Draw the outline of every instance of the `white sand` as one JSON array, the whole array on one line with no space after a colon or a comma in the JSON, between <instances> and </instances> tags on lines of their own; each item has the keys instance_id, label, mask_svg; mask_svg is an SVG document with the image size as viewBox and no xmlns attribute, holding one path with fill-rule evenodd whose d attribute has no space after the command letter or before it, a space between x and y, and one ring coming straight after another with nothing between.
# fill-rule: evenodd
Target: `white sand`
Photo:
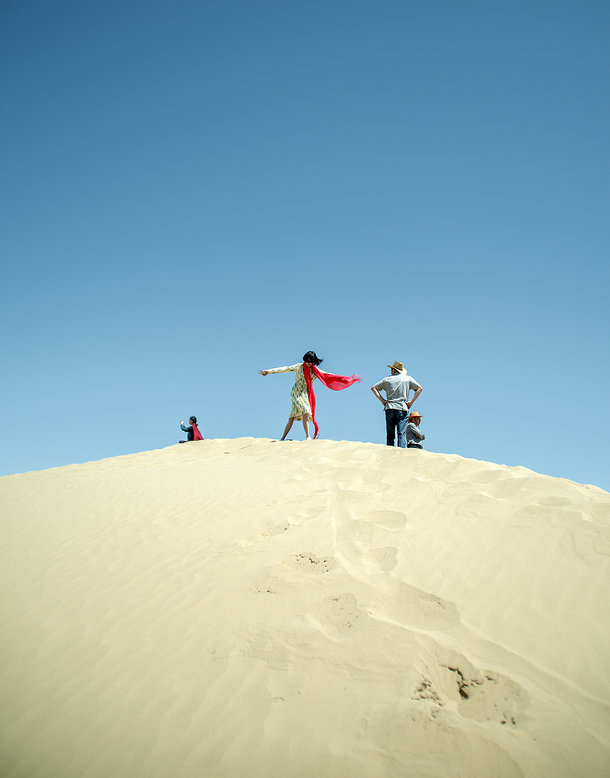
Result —
<instances>
[{"instance_id":1,"label":"white sand","mask_svg":"<svg viewBox=\"0 0 610 778\"><path fill-rule=\"evenodd\" d=\"M276 778L513 777L609 776L610 772L610 708L609 615L610 495L597 488L455 456L392 449L379 445L325 441L281 443L265 440L239 439L210 441L0 479L0 555L2 634L0 665L1 775L28 778Z\"/></svg>"}]
</instances>

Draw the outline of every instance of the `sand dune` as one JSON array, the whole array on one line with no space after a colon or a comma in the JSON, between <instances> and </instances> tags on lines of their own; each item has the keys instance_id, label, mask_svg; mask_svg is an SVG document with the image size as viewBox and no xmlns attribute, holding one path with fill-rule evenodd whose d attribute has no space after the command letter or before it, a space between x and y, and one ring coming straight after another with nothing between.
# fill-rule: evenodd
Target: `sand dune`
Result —
<instances>
[{"instance_id":1,"label":"sand dune","mask_svg":"<svg viewBox=\"0 0 610 778\"><path fill-rule=\"evenodd\" d=\"M345 778L541 776L607 776L610 772L610 681L608 672L610 495L599 488L455 456L391 449L380 445L325 441L280 443L268 440L216 440L0 479L0 573L2 578L1 729L1 775L28 778L220 778Z\"/></svg>"}]
</instances>

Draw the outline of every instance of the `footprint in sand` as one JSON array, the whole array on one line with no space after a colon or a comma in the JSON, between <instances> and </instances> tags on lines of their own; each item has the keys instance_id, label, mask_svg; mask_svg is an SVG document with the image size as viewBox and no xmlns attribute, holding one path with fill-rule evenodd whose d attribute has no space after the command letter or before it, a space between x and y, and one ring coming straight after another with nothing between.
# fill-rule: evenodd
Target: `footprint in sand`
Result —
<instances>
[{"instance_id":1,"label":"footprint in sand","mask_svg":"<svg viewBox=\"0 0 610 778\"><path fill-rule=\"evenodd\" d=\"M313 506L299 510L297 514L295 514L294 519L298 518L304 521L310 520L315 518L321 515L326 509L326 505L316 505L318 506Z\"/></svg>"},{"instance_id":2,"label":"footprint in sand","mask_svg":"<svg viewBox=\"0 0 610 778\"><path fill-rule=\"evenodd\" d=\"M439 693L434 688L431 680L425 676L423 676L412 694L411 699L418 701L424 701L431 702L440 707L444 707L445 703Z\"/></svg>"},{"instance_id":3,"label":"footprint in sand","mask_svg":"<svg viewBox=\"0 0 610 778\"><path fill-rule=\"evenodd\" d=\"M287 531L294 526L300 526L305 522L314 518L322 514L325 510L325 506L313 506L294 513L290 513L281 519L264 521L257 526L252 527L257 530L257 534L242 539L238 543L243 547L251 547L263 539L280 535Z\"/></svg>"},{"instance_id":4,"label":"footprint in sand","mask_svg":"<svg viewBox=\"0 0 610 778\"><path fill-rule=\"evenodd\" d=\"M443 708L421 709L412 706L404 710L374 710L362 720L362 740L367 743L374 743L379 753L392 753L393 763L401 766L382 774L417 776L459 775L471 778L488 778L495 775L504 778L523 778L524 774L520 767L507 752L489 738L485 730L464 729ZM435 764L452 765L446 769L435 770L431 766L431 753L434 757Z\"/></svg>"},{"instance_id":5,"label":"footprint in sand","mask_svg":"<svg viewBox=\"0 0 610 778\"><path fill-rule=\"evenodd\" d=\"M381 547L370 550L363 558L367 560L374 567L381 571L388 572L397 566L397 557L398 549L395 547Z\"/></svg>"},{"instance_id":6,"label":"footprint in sand","mask_svg":"<svg viewBox=\"0 0 610 778\"><path fill-rule=\"evenodd\" d=\"M239 545L243 548L249 548L259 543L264 539L274 537L282 534L291 528L292 522L287 519L277 521L270 521L260 524L257 528L257 533L249 537L245 537L238 541Z\"/></svg>"},{"instance_id":7,"label":"footprint in sand","mask_svg":"<svg viewBox=\"0 0 610 778\"><path fill-rule=\"evenodd\" d=\"M261 534L262 537L272 537L283 533L290 529L291 525L289 521L285 520L278 523L269 523L262 529Z\"/></svg>"},{"instance_id":8,"label":"footprint in sand","mask_svg":"<svg viewBox=\"0 0 610 778\"><path fill-rule=\"evenodd\" d=\"M451 674L459 696L458 711L462 716L479 722L492 721L504 726L514 727L518 725L519 710L523 707L524 693L520 686L509 678L493 672L472 672L457 663L446 667L447 672Z\"/></svg>"},{"instance_id":9,"label":"footprint in sand","mask_svg":"<svg viewBox=\"0 0 610 778\"><path fill-rule=\"evenodd\" d=\"M384 528L364 519L357 519L343 523L337 533L338 543L344 555L359 564L364 563L374 570L387 572L393 569L397 564L398 548L394 546L382 546L383 541L388 539L387 533Z\"/></svg>"},{"instance_id":10,"label":"footprint in sand","mask_svg":"<svg viewBox=\"0 0 610 778\"><path fill-rule=\"evenodd\" d=\"M493 722L499 725L510 727L517 727L519 718L526 702L526 694L520 686L511 679L496 672L480 670L472 666L465 657L449 651L444 657L438 656L438 662L428 666L411 695L411 700L431 703L436 706L453 708L462 717L480 722Z\"/></svg>"},{"instance_id":11,"label":"footprint in sand","mask_svg":"<svg viewBox=\"0 0 610 778\"><path fill-rule=\"evenodd\" d=\"M380 510L378 511L372 511L369 513L367 518L374 524L383 528L391 530L400 529L405 526L407 519L404 513L402 512L390 510Z\"/></svg>"},{"instance_id":12,"label":"footprint in sand","mask_svg":"<svg viewBox=\"0 0 610 778\"><path fill-rule=\"evenodd\" d=\"M288 568L302 572L317 574L326 574L336 566L335 560L330 556L320 558L309 552L303 552L291 556L284 560L282 564Z\"/></svg>"},{"instance_id":13,"label":"footprint in sand","mask_svg":"<svg viewBox=\"0 0 610 778\"><path fill-rule=\"evenodd\" d=\"M285 507L289 507L293 512L288 517L292 519L294 524L299 519L298 523L316 518L322 514L327 509L326 504L308 505L311 501L307 496L302 498L292 498L289 503L285 504ZM302 503L304 507L300 507Z\"/></svg>"},{"instance_id":14,"label":"footprint in sand","mask_svg":"<svg viewBox=\"0 0 610 778\"><path fill-rule=\"evenodd\" d=\"M350 593L343 593L325 598L310 610L308 614L310 621L318 627L322 633L335 638L343 636L355 627L365 614L359 607L356 598Z\"/></svg>"},{"instance_id":15,"label":"footprint in sand","mask_svg":"<svg viewBox=\"0 0 610 778\"><path fill-rule=\"evenodd\" d=\"M324 575L329 573L337 564L331 556L320 558L309 552L291 555L281 563L282 567L287 568L296 572L317 575ZM258 593L269 594L277 594L293 588L297 584L297 580L285 574L278 565L274 571L254 581L252 590Z\"/></svg>"},{"instance_id":16,"label":"footprint in sand","mask_svg":"<svg viewBox=\"0 0 610 778\"><path fill-rule=\"evenodd\" d=\"M451 624L459 621L459 615L455 604L404 582L397 582L382 602L382 608L379 614L381 618L386 617L405 626L434 630L443 629Z\"/></svg>"}]
</instances>

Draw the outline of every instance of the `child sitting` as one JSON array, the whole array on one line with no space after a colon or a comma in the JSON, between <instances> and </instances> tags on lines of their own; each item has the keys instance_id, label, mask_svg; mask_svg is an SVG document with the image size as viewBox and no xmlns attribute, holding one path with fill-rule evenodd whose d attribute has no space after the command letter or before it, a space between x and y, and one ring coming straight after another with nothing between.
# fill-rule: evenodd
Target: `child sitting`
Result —
<instances>
[{"instance_id":1,"label":"child sitting","mask_svg":"<svg viewBox=\"0 0 610 778\"><path fill-rule=\"evenodd\" d=\"M185 427L183 419L180 423L181 430L187 433L187 441L181 440L177 442L182 443L192 441L203 440L203 437L197 426L197 419L194 415L189 418L189 425Z\"/></svg>"},{"instance_id":2,"label":"child sitting","mask_svg":"<svg viewBox=\"0 0 610 778\"><path fill-rule=\"evenodd\" d=\"M407 448L423 449L421 441L425 440L425 435L419 430L419 426L422 416L417 412L411 412L408 419L408 423L406 432Z\"/></svg>"}]
</instances>

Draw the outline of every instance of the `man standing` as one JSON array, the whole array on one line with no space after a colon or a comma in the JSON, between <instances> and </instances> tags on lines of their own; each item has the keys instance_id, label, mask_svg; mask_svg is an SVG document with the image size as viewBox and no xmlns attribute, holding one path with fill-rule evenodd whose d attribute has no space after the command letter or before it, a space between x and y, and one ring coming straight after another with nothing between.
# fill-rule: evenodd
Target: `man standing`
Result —
<instances>
[{"instance_id":1,"label":"man standing","mask_svg":"<svg viewBox=\"0 0 610 778\"><path fill-rule=\"evenodd\" d=\"M387 445L394 446L396 431L398 432L398 447L406 448L406 431L408 420L408 412L421 393L423 388L411 377L407 373L402 362L396 361L391 365L387 364L391 371L391 375L383 379L374 385L371 390L384 406L386 419ZM409 401L409 393L411 389L415 392L413 399ZM381 396L380 391L385 391L387 400Z\"/></svg>"}]
</instances>

